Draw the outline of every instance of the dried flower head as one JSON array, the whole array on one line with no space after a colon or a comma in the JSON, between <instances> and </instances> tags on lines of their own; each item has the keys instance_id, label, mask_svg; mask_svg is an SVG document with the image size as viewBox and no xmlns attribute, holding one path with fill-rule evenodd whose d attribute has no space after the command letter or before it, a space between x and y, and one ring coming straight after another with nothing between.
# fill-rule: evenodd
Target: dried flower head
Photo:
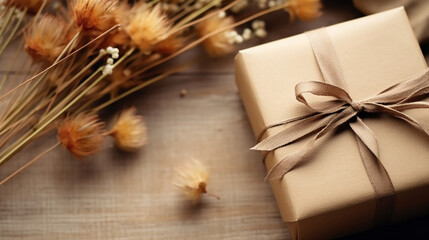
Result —
<instances>
[{"instance_id":1,"label":"dried flower head","mask_svg":"<svg viewBox=\"0 0 429 240\"><path fill-rule=\"evenodd\" d=\"M43 61L52 62L59 56L66 45L68 40L67 37L66 23L63 19L49 15L44 15L40 20L31 26L25 34L25 50L31 55L34 60L39 61Z\"/></svg>"},{"instance_id":2,"label":"dried flower head","mask_svg":"<svg viewBox=\"0 0 429 240\"><path fill-rule=\"evenodd\" d=\"M224 55L233 52L234 48L227 33L231 32L228 29L227 31L216 34L210 37L203 41L203 45L208 54L214 57ZM233 17L214 16L202 22L196 26L196 30L201 37L203 37L216 31L219 29L228 27L234 23Z\"/></svg>"},{"instance_id":3,"label":"dried flower head","mask_svg":"<svg viewBox=\"0 0 429 240\"><path fill-rule=\"evenodd\" d=\"M31 13L35 13L39 10L42 5L44 0L6 0L3 4L7 6L14 6L22 10L27 9L28 12Z\"/></svg>"},{"instance_id":4,"label":"dried flower head","mask_svg":"<svg viewBox=\"0 0 429 240\"><path fill-rule=\"evenodd\" d=\"M57 129L58 137L59 141L62 143L63 147L68 149L71 153L77 157L85 157L97 153L100 149L102 147L105 135L103 128L105 123L100 122L97 115L89 115L82 113L74 117L70 118L66 118L63 122Z\"/></svg>"},{"instance_id":5,"label":"dried flower head","mask_svg":"<svg viewBox=\"0 0 429 240\"><path fill-rule=\"evenodd\" d=\"M114 137L116 145L121 150L130 152L135 151L139 149L145 145L147 141L147 129L144 121L142 116L136 115L136 109L133 107L126 110L121 113L112 129L110 134Z\"/></svg>"},{"instance_id":6,"label":"dried flower head","mask_svg":"<svg viewBox=\"0 0 429 240\"><path fill-rule=\"evenodd\" d=\"M177 174L175 182L173 184L181 189L185 196L194 203L199 203L202 194L206 193L219 199L216 195L209 193L206 189L209 178L209 173L205 166L199 161L192 158L189 162L187 162L182 166L176 168L176 172Z\"/></svg>"},{"instance_id":7,"label":"dried flower head","mask_svg":"<svg viewBox=\"0 0 429 240\"><path fill-rule=\"evenodd\" d=\"M93 36L98 35L112 27L116 24L116 19L117 1L113 0L75 0L71 5L71 9L74 21L76 25L83 31L88 34Z\"/></svg>"},{"instance_id":8,"label":"dried flower head","mask_svg":"<svg viewBox=\"0 0 429 240\"><path fill-rule=\"evenodd\" d=\"M132 41L141 51L146 52L150 52L155 49L156 44L169 37L171 26L166 15L161 12L160 5L157 5L153 8L148 5L143 3L135 5L131 11L131 16L129 20L129 24L125 28Z\"/></svg>"},{"instance_id":9,"label":"dried flower head","mask_svg":"<svg viewBox=\"0 0 429 240\"><path fill-rule=\"evenodd\" d=\"M155 51L163 55L169 55L174 53L180 49L185 46L186 40L186 38L181 36L175 35L173 35L160 42L156 45Z\"/></svg>"},{"instance_id":10,"label":"dried flower head","mask_svg":"<svg viewBox=\"0 0 429 240\"><path fill-rule=\"evenodd\" d=\"M311 20L320 16L321 14L320 10L322 7L320 0L290 0L286 3L288 7L285 9L289 12L292 19L296 17L297 17L302 20Z\"/></svg>"}]
</instances>

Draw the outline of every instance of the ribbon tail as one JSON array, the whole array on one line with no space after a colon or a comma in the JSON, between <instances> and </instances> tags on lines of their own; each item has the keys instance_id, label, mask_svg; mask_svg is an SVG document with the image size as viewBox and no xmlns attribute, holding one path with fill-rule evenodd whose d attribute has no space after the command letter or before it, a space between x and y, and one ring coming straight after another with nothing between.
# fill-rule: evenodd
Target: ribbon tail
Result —
<instances>
[{"instance_id":1,"label":"ribbon tail","mask_svg":"<svg viewBox=\"0 0 429 240\"><path fill-rule=\"evenodd\" d=\"M335 118L335 115L330 115L326 116L318 114L295 124L263 140L255 146L250 149L252 150L267 151L271 151L283 146L287 145L295 141L324 127Z\"/></svg>"},{"instance_id":2,"label":"ribbon tail","mask_svg":"<svg viewBox=\"0 0 429 240\"><path fill-rule=\"evenodd\" d=\"M275 179L280 179L287 173L291 170L303 159L308 155L313 145L314 145L315 139L313 139L313 140L307 143L305 147L299 150L288 155L280 161L273 166L265 178L265 181L267 181Z\"/></svg>"},{"instance_id":3,"label":"ribbon tail","mask_svg":"<svg viewBox=\"0 0 429 240\"><path fill-rule=\"evenodd\" d=\"M379 104L373 103L367 103L369 104L375 108L376 109L371 109L375 112L381 112L389 114L394 117L401 119L405 121L411 125L424 132L428 135L429 135L429 130L427 126L419 122L415 119L408 115L393 108ZM408 106L404 104L403 106L405 106L404 109L411 109L411 104L408 105ZM423 105L425 104L417 104L416 102L416 105L419 105L421 109L422 108L426 108L427 107ZM415 109L419 107L415 106Z\"/></svg>"},{"instance_id":4,"label":"ribbon tail","mask_svg":"<svg viewBox=\"0 0 429 240\"><path fill-rule=\"evenodd\" d=\"M375 220L377 225L388 222L391 217L394 207L395 200L394 199L394 193L395 191L389 175L385 168L380 160L380 156L379 152L378 143L374 134L369 127L365 125L363 121L358 117L356 121L349 124L355 135L358 147L364 167L366 171L367 175L375 194L377 209Z\"/></svg>"},{"instance_id":5,"label":"ribbon tail","mask_svg":"<svg viewBox=\"0 0 429 240\"><path fill-rule=\"evenodd\" d=\"M393 109L398 111L402 111L410 109L422 109L429 108L429 103L425 102L412 102L408 103L402 103L391 105L388 106Z\"/></svg>"},{"instance_id":6,"label":"ribbon tail","mask_svg":"<svg viewBox=\"0 0 429 240\"><path fill-rule=\"evenodd\" d=\"M379 159L368 147L360 138L358 135L355 135L362 161L366 171L368 177L375 194L376 202L376 210L375 221L376 225L381 225L384 223L389 222L395 206L395 199L394 195L395 191L392 182L388 173Z\"/></svg>"},{"instance_id":7,"label":"ribbon tail","mask_svg":"<svg viewBox=\"0 0 429 240\"><path fill-rule=\"evenodd\" d=\"M268 173L265 179L266 181L268 180L277 179L281 178L300 162L307 157L315 142L320 138L333 129L334 129L346 122L357 114L352 108L348 108L331 119L331 120L323 129L318 132L312 140L311 140L301 149L288 155L280 161L274 165L272 169Z\"/></svg>"},{"instance_id":8,"label":"ribbon tail","mask_svg":"<svg viewBox=\"0 0 429 240\"><path fill-rule=\"evenodd\" d=\"M375 135L369 127L358 117L357 117L355 122L350 122L349 125L355 134L376 157L379 158L379 152L378 143Z\"/></svg>"}]
</instances>

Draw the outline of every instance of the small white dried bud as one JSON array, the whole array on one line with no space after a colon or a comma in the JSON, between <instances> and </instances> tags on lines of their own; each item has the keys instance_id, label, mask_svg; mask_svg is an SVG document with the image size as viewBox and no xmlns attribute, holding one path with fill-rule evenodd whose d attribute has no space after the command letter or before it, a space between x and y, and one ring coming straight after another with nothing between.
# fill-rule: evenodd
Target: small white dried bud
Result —
<instances>
[{"instance_id":1,"label":"small white dried bud","mask_svg":"<svg viewBox=\"0 0 429 240\"><path fill-rule=\"evenodd\" d=\"M108 65L113 65L114 61L112 58L108 58L106 62L107 62Z\"/></svg>"},{"instance_id":2,"label":"small white dried bud","mask_svg":"<svg viewBox=\"0 0 429 240\"><path fill-rule=\"evenodd\" d=\"M238 35L235 37L235 43L239 44L243 43L244 40L242 36Z\"/></svg>"},{"instance_id":3,"label":"small white dried bud","mask_svg":"<svg viewBox=\"0 0 429 240\"><path fill-rule=\"evenodd\" d=\"M265 29L261 28L255 30L255 35L260 38L265 38L267 35L267 31Z\"/></svg>"},{"instance_id":4,"label":"small white dried bud","mask_svg":"<svg viewBox=\"0 0 429 240\"><path fill-rule=\"evenodd\" d=\"M243 32L242 36L244 40L249 40L251 38L252 34L252 30L248 28L245 28L243 31Z\"/></svg>"},{"instance_id":5,"label":"small white dried bud","mask_svg":"<svg viewBox=\"0 0 429 240\"><path fill-rule=\"evenodd\" d=\"M113 47L109 46L106 48L107 53L112 54L113 52Z\"/></svg>"},{"instance_id":6,"label":"small white dried bud","mask_svg":"<svg viewBox=\"0 0 429 240\"><path fill-rule=\"evenodd\" d=\"M103 69L102 74L105 75L111 75L113 72L113 65L110 65L108 64L104 66Z\"/></svg>"},{"instance_id":7,"label":"small white dried bud","mask_svg":"<svg viewBox=\"0 0 429 240\"><path fill-rule=\"evenodd\" d=\"M252 22L252 27L255 31L257 29L261 29L265 28L265 22L260 20L256 20Z\"/></svg>"},{"instance_id":8,"label":"small white dried bud","mask_svg":"<svg viewBox=\"0 0 429 240\"><path fill-rule=\"evenodd\" d=\"M258 0L258 7L261 9L263 9L267 7L267 0Z\"/></svg>"},{"instance_id":9,"label":"small white dried bud","mask_svg":"<svg viewBox=\"0 0 429 240\"><path fill-rule=\"evenodd\" d=\"M277 4L277 2L273 0L269 0L271 1L268 1L268 7L270 7L271 8L276 6Z\"/></svg>"},{"instance_id":10,"label":"small white dried bud","mask_svg":"<svg viewBox=\"0 0 429 240\"><path fill-rule=\"evenodd\" d=\"M219 12L218 16L219 18L223 18L227 16L226 15L225 11L220 11L222 12Z\"/></svg>"}]
</instances>

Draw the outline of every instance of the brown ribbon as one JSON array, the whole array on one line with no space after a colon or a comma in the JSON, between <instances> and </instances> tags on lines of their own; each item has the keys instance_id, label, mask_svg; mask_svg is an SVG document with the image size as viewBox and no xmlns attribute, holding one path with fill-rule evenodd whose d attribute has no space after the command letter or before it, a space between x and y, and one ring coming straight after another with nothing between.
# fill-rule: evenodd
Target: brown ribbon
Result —
<instances>
[{"instance_id":1,"label":"brown ribbon","mask_svg":"<svg viewBox=\"0 0 429 240\"><path fill-rule=\"evenodd\" d=\"M295 88L296 99L312 110L312 114L306 115L272 124L266 127L261 136L270 128L291 123L293 125L270 136L261 141L251 149L263 151L273 151L292 143L312 133L316 133L312 139L301 149L291 153L275 164L266 176L266 180L281 178L309 155L316 141L327 133L343 124L348 124L354 133L363 163L377 200L376 223L382 223L388 220L393 211L394 203L394 188L390 178L380 159L380 154L376 137L369 127L358 117L361 112L381 114L382 113L401 119L429 135L429 128L401 111L409 109L429 108L429 103L415 100L426 96L429 92L429 69L418 76L391 86L373 97L357 102L352 99L348 93L343 74L326 28L322 28L307 33L315 58L323 78L323 82L311 81L298 83ZM311 103L307 102L306 94L325 97L332 97L336 100L327 100Z\"/></svg>"}]
</instances>

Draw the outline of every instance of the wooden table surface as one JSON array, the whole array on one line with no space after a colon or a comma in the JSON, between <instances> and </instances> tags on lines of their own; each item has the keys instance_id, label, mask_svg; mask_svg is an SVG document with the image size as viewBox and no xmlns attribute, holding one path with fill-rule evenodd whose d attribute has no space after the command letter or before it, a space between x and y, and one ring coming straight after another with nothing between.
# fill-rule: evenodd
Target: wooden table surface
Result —
<instances>
[{"instance_id":1,"label":"wooden table surface","mask_svg":"<svg viewBox=\"0 0 429 240\"><path fill-rule=\"evenodd\" d=\"M117 151L110 140L106 143L101 153L82 162L76 160L67 152L59 148L52 152L6 184L0 187L0 239L238 239L291 239L286 227L281 219L270 187L263 179L266 173L261 161L260 153L248 150L255 142L249 123L236 89L233 71L233 55L218 59L203 59L186 71L170 77L138 93L113 107L102 116L109 120L115 112L129 106L136 106L139 113L145 116L149 133L149 144L136 154L125 154ZM283 38L311 29L332 24L361 16L352 6L351 1L327 1L323 16L316 21L287 23L288 16L282 12L267 18L269 36L265 41ZM201 205L195 207L186 202L171 184L174 167L190 158L199 159L209 167L212 175L207 189L220 196L221 200L204 196ZM425 218L354 236L348 239L366 239L406 237L424 235L428 238L429 220ZM0 178L4 177L56 141L55 135L51 134L22 151L16 158L0 168ZM185 59L201 54L201 49L194 49L181 59ZM188 94L181 99L179 92L185 88Z\"/></svg>"}]
</instances>

